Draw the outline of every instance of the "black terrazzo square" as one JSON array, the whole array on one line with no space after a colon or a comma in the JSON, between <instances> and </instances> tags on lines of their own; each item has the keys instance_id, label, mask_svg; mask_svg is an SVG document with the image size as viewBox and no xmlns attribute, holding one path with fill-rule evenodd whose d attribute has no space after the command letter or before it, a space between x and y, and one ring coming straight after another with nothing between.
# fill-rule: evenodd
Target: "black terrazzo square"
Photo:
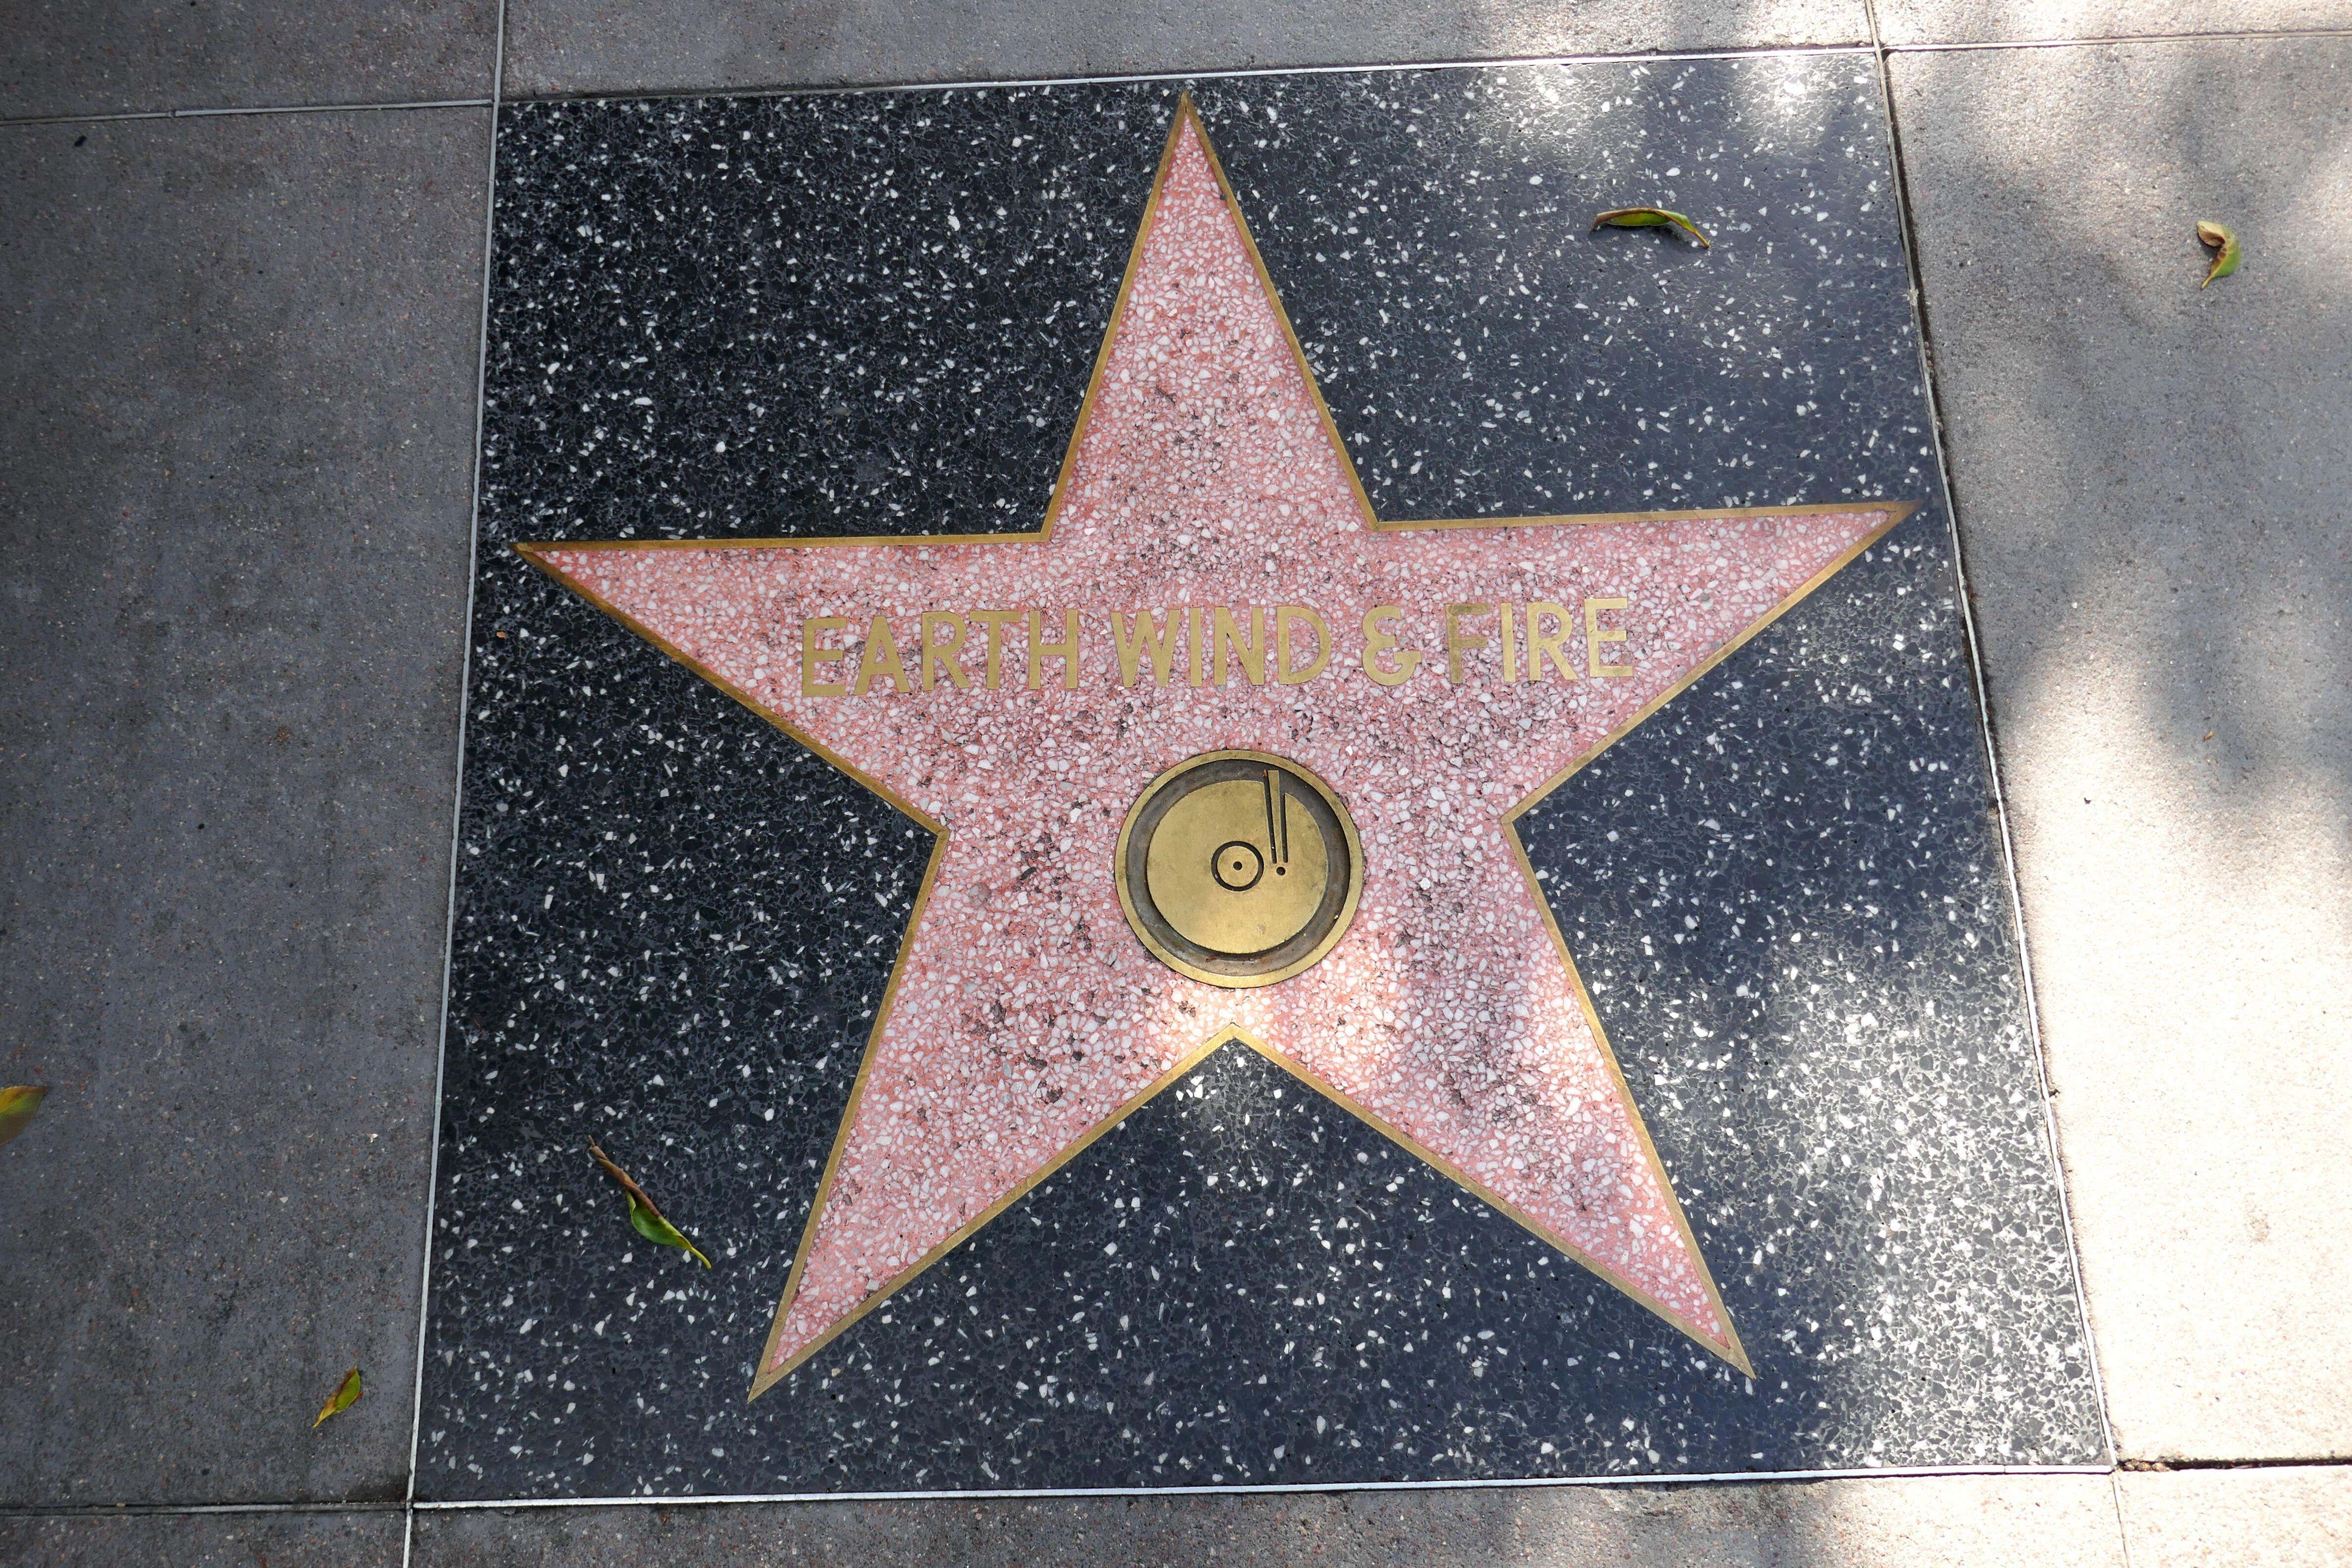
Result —
<instances>
[{"instance_id":1,"label":"black terrazzo square","mask_svg":"<svg viewBox=\"0 0 2352 1568\"><path fill-rule=\"evenodd\" d=\"M500 123L482 514L418 1489L427 1500L1267 1486L2106 1462L2050 1145L1914 327L1880 97L1868 55L1811 54L940 91L510 106ZM1926 503L1883 541L1568 782L1523 822L1524 841L1759 1376L1748 1380L1433 1169L1247 1051L1216 1054L755 1402L744 1398L924 870L928 832L513 554L515 541L1034 530L1053 487L1174 110L1189 87L1372 501L1386 519L1910 499ZM625 1162L711 1254L711 1270L636 1239L583 1146L592 1135ZM1657 231L1587 234L1593 212L1642 201L1688 212L1716 242L1705 252Z\"/></svg>"}]
</instances>

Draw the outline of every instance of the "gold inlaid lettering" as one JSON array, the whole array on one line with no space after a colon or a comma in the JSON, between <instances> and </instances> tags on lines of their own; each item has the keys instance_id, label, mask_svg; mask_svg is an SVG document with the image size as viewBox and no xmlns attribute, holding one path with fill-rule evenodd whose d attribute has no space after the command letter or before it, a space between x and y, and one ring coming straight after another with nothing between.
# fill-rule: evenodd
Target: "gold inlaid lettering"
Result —
<instances>
[{"instance_id":1,"label":"gold inlaid lettering","mask_svg":"<svg viewBox=\"0 0 2352 1568\"><path fill-rule=\"evenodd\" d=\"M1076 689L1078 684L1080 634L1078 611L1073 608L1064 611L1064 639L1059 643L1043 642L1045 611L1032 610L1029 620L1027 686L1033 691L1044 686L1043 664L1049 659L1060 659L1064 664L1062 683L1065 689Z\"/></svg>"},{"instance_id":2,"label":"gold inlaid lettering","mask_svg":"<svg viewBox=\"0 0 2352 1568\"><path fill-rule=\"evenodd\" d=\"M1593 677L1632 676L1636 672L1630 664L1602 662L1600 652L1603 643L1623 643L1628 638L1622 628L1602 627L1600 615L1605 611L1622 611L1628 607L1628 600L1620 598L1588 598L1583 601L1582 612L1586 639L1588 672Z\"/></svg>"},{"instance_id":3,"label":"gold inlaid lettering","mask_svg":"<svg viewBox=\"0 0 2352 1568\"><path fill-rule=\"evenodd\" d=\"M856 622L842 615L808 617L801 629L801 693L814 697L1002 688L1010 684L1034 691L1046 687L1049 661L1060 661L1060 688L1074 691L1082 684L1088 615L1108 617L1119 685L1173 686L1181 659L1192 686L1232 685L1235 667L1249 685L1306 685L1330 668L1340 652L1329 618L1314 605L1288 604L1087 609L927 610L916 614L915 643L902 648L887 612L869 615L861 644L828 645ZM1580 611L1550 601L1460 602L1444 606L1437 646L1425 650L1408 645L1402 605L1376 604L1363 612L1360 668L1381 687L1402 685L1442 653L1449 685L1471 681L1482 650L1495 649L1501 685L1628 675L1637 669L1628 647L1629 629L1609 618L1629 609L1627 597L1581 599ZM1498 618L1492 632L1468 630L1468 622L1489 613ZM1586 646L1573 646L1580 629Z\"/></svg>"},{"instance_id":4,"label":"gold inlaid lettering","mask_svg":"<svg viewBox=\"0 0 2352 1568\"><path fill-rule=\"evenodd\" d=\"M944 669L957 689L969 689L971 681L957 657L968 632L964 617L955 612L924 612L919 619L919 685L926 692L933 689L938 670ZM936 639L934 632L952 626L953 635L943 643Z\"/></svg>"},{"instance_id":5,"label":"gold inlaid lettering","mask_svg":"<svg viewBox=\"0 0 2352 1568\"><path fill-rule=\"evenodd\" d=\"M867 695L876 680L886 678L891 681L893 694L911 691L913 687L886 616L877 612L871 618L855 687L856 695Z\"/></svg>"},{"instance_id":6,"label":"gold inlaid lettering","mask_svg":"<svg viewBox=\"0 0 2352 1568\"><path fill-rule=\"evenodd\" d=\"M848 622L845 618L835 616L810 617L803 624L801 666L801 689L803 695L846 695L847 686L837 681L819 681L816 674L818 665L840 662L846 657L846 650L821 648L817 640L824 634L845 628Z\"/></svg>"},{"instance_id":7,"label":"gold inlaid lettering","mask_svg":"<svg viewBox=\"0 0 2352 1568\"><path fill-rule=\"evenodd\" d=\"M1493 607L1486 603L1463 603L1447 606L1444 615L1444 643L1449 683L1460 685L1463 678L1461 655L1464 652L1486 647L1491 639L1483 634L1459 632L1458 623L1464 615L1480 615L1490 612Z\"/></svg>"},{"instance_id":8,"label":"gold inlaid lettering","mask_svg":"<svg viewBox=\"0 0 2352 1568\"><path fill-rule=\"evenodd\" d=\"M1381 629L1381 622L1402 617L1402 607L1393 605L1376 605L1365 612L1361 624L1366 642L1361 662L1364 673L1379 685L1393 687L1410 678L1423 657L1423 652L1402 646L1396 635ZM1376 654L1392 652L1396 668L1384 670L1377 661Z\"/></svg>"},{"instance_id":9,"label":"gold inlaid lettering","mask_svg":"<svg viewBox=\"0 0 2352 1568\"><path fill-rule=\"evenodd\" d=\"M987 627L987 653L985 664L984 684L988 689L997 689L1001 685L1003 659L1011 627L1027 623L1027 612L1009 610L986 610L971 612L970 622Z\"/></svg>"},{"instance_id":10,"label":"gold inlaid lettering","mask_svg":"<svg viewBox=\"0 0 2352 1568\"><path fill-rule=\"evenodd\" d=\"M1528 679L1538 683L1545 679L1544 661L1549 656L1562 680L1574 681L1580 677L1569 653L1572 624L1570 612L1558 603L1533 601L1525 606L1528 642ZM1548 633L1541 629L1544 617L1549 617L1556 623L1554 631Z\"/></svg>"},{"instance_id":11,"label":"gold inlaid lettering","mask_svg":"<svg viewBox=\"0 0 2352 1568\"><path fill-rule=\"evenodd\" d=\"M1150 609L1111 613L1121 685L1133 686L1147 658L1152 672L1154 684L1164 686L1175 666L1179 652L1188 639L1190 612L1179 606L1168 609L1164 625Z\"/></svg>"},{"instance_id":12,"label":"gold inlaid lettering","mask_svg":"<svg viewBox=\"0 0 2352 1568\"><path fill-rule=\"evenodd\" d=\"M1213 612L1215 683L1221 686L1228 684L1233 664L1237 659L1249 684L1265 685L1265 646L1262 608L1248 605L1249 632L1246 640L1242 636L1233 610L1220 605Z\"/></svg>"},{"instance_id":13,"label":"gold inlaid lettering","mask_svg":"<svg viewBox=\"0 0 2352 1568\"><path fill-rule=\"evenodd\" d=\"M1302 685L1313 679L1328 666L1334 643L1328 625L1323 617L1311 607L1286 605L1278 607L1276 612L1276 678L1283 685ZM1294 626L1302 624L1312 629L1316 639L1316 651L1312 663L1303 669L1294 668Z\"/></svg>"}]
</instances>

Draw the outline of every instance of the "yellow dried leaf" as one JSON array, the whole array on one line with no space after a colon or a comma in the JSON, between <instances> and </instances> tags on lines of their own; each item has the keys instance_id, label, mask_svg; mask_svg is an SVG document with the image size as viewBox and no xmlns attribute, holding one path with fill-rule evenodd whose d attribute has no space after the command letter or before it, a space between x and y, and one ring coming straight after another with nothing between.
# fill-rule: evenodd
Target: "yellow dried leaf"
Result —
<instances>
[{"instance_id":1,"label":"yellow dried leaf","mask_svg":"<svg viewBox=\"0 0 2352 1568\"><path fill-rule=\"evenodd\" d=\"M1671 226L1686 233L1705 248L1712 248L1708 238L1688 216L1664 208L1641 206L1605 211L1596 215L1591 228L1595 230L1603 225L1621 227Z\"/></svg>"},{"instance_id":2,"label":"yellow dried leaf","mask_svg":"<svg viewBox=\"0 0 2352 1568\"><path fill-rule=\"evenodd\" d=\"M314 1419L314 1430L328 1418L347 1408L360 1398L362 1391L361 1375L358 1368L352 1367Z\"/></svg>"},{"instance_id":3,"label":"yellow dried leaf","mask_svg":"<svg viewBox=\"0 0 2352 1568\"><path fill-rule=\"evenodd\" d=\"M38 1111L47 1091L44 1086L12 1085L0 1088L0 1145L12 1140L30 1124Z\"/></svg>"},{"instance_id":4,"label":"yellow dried leaf","mask_svg":"<svg viewBox=\"0 0 2352 1568\"><path fill-rule=\"evenodd\" d=\"M2200 243L2216 253L2200 285L2200 290L2217 277L2229 276L2238 269L2242 259L2240 244L2233 231L2221 224L2200 220L2195 228Z\"/></svg>"}]
</instances>

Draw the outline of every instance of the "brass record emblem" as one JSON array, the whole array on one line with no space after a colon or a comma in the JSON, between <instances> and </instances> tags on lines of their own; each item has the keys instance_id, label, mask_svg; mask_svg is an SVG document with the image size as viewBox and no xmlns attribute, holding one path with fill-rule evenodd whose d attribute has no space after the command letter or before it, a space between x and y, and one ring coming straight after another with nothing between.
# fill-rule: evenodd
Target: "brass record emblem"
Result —
<instances>
[{"instance_id":1,"label":"brass record emblem","mask_svg":"<svg viewBox=\"0 0 2352 1568\"><path fill-rule=\"evenodd\" d=\"M1223 751L1194 757L1154 779L1129 810L1117 846L1118 893L1129 925L1151 954L1180 972L1212 984L1235 988L1267 985L1298 974L1323 957L1345 933L1358 905L1363 880L1360 836L1342 802L1319 779L1293 761L1255 751Z\"/></svg>"}]
</instances>

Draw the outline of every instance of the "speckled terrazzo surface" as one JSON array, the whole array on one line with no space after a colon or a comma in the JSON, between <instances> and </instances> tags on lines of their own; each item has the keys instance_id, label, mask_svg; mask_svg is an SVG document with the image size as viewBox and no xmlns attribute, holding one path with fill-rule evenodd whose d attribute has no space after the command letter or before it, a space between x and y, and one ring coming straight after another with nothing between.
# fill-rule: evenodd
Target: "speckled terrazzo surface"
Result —
<instances>
[{"instance_id":1,"label":"speckled terrazzo surface","mask_svg":"<svg viewBox=\"0 0 2352 1568\"><path fill-rule=\"evenodd\" d=\"M928 833L507 551L509 540L1032 529L1043 512L1174 108L1175 86L521 108L503 128L485 507L419 1494L436 1498L1220 1484L2094 1461L2103 1457L2030 1051L1885 170L1884 129L1866 61L1822 57L1202 81L1195 99L1374 506L1384 518L1918 498L1931 504L1552 796L1522 830L1660 1155L1760 1375L1750 1385L1614 1290L1257 1057L1220 1052L752 1405L743 1401L929 848ZM713 1254L711 1272L635 1241L579 1146L593 1133ZM1591 211L1642 198L1689 210L1718 241L1702 256L1654 234L1581 235Z\"/></svg>"}]
</instances>

